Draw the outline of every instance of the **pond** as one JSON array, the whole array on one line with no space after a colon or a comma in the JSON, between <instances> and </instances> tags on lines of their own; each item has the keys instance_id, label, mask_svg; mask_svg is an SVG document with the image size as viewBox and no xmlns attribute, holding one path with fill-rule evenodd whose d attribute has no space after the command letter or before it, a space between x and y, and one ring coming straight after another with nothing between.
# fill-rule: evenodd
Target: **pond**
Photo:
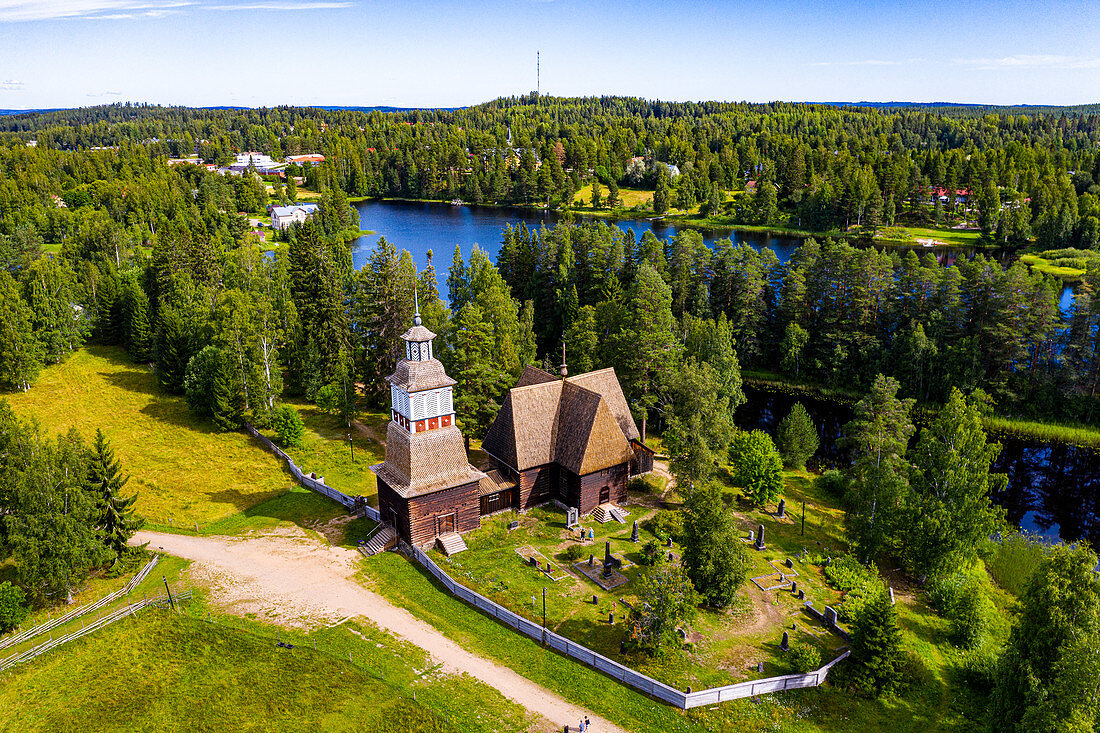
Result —
<instances>
[{"instance_id":1,"label":"pond","mask_svg":"<svg viewBox=\"0 0 1100 733\"><path fill-rule=\"evenodd\" d=\"M383 236L399 250L408 249L419 269L425 267L429 250L433 253L442 298L447 301L446 275L457 243L467 260L476 244L494 260L501 244L501 232L506 225L517 226L522 222L532 229L554 225L560 218L556 212L503 207L483 207L442 203L368 200L356 204L362 229L373 232L354 241L352 245L353 262L357 269L365 265L379 238ZM699 230L708 246L726 237L759 249L769 247L785 263L804 240L794 237L778 237L762 233L727 230ZM636 219L615 220L600 219L621 228L632 230L638 240L648 229L661 238L673 237L683 228L660 220ZM931 251L941 263L953 264L958 256L970 253L966 248L940 247L932 249L912 246L920 254ZM1066 312L1072 303L1072 290L1067 286L1062 295L1062 308Z\"/></svg>"},{"instance_id":2,"label":"pond","mask_svg":"<svg viewBox=\"0 0 1100 733\"><path fill-rule=\"evenodd\" d=\"M1100 539L1100 451L1062 443L1046 443L1010 435L995 435L1003 448L993 470L1008 474L1008 486L993 500L1005 508L1009 521L1051 540L1075 541L1084 538L1095 546ZM838 446L844 424L852 418L852 408L847 405L803 395L745 386L747 401L736 412L735 419L738 426L745 429L762 429L774 435L777 423L786 416L796 401L802 402L818 427L822 447L809 465L814 468L837 467L848 461L847 451Z\"/></svg>"}]
</instances>

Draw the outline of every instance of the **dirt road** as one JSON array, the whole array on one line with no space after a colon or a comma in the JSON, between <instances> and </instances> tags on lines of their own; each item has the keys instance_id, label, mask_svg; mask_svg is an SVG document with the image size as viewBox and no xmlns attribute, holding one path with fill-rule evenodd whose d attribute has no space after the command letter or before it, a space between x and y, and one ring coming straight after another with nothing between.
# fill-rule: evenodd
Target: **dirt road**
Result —
<instances>
[{"instance_id":1,"label":"dirt road","mask_svg":"<svg viewBox=\"0 0 1100 733\"><path fill-rule=\"evenodd\" d=\"M554 723L557 731L567 724L574 726L588 714L593 733L626 733L621 728L573 704L541 686L496 663L465 650L431 626L352 580L360 555L352 550L327 545L296 528L272 534L242 538L186 536L143 531L136 534L133 543L150 543L148 547L196 562L192 572L196 580L211 587L212 602L237 614L252 612L277 618L282 623L303 624L307 619L363 617L424 649L448 672L465 673L497 689L506 697Z\"/></svg>"}]
</instances>

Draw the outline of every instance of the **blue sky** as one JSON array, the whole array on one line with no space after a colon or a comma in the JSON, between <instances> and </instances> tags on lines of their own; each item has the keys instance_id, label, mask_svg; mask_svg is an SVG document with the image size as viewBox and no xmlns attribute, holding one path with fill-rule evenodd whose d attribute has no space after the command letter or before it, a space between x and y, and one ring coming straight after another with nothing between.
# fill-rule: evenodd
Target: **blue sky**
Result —
<instances>
[{"instance_id":1,"label":"blue sky","mask_svg":"<svg viewBox=\"0 0 1100 733\"><path fill-rule=\"evenodd\" d=\"M535 89L535 49L542 51L542 91L562 95L623 94L672 100L955 101L1009 104L1076 104L1100 101L1100 3L1057 1L823 2L800 0L741 2L693 2L526 0L469 2L329 0L0 0L0 108L71 107L127 100L198 106L304 104L421 106L460 106Z\"/></svg>"}]
</instances>

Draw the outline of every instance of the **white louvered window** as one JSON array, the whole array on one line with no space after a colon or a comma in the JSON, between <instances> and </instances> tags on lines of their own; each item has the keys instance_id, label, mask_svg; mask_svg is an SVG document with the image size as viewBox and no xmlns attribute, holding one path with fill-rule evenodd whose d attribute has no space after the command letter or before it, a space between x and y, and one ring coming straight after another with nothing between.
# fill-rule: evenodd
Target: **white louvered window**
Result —
<instances>
[{"instance_id":1,"label":"white louvered window","mask_svg":"<svg viewBox=\"0 0 1100 733\"><path fill-rule=\"evenodd\" d=\"M439 416L438 407L438 403L439 397L437 393L433 391L426 395L426 416L431 417Z\"/></svg>"},{"instance_id":2,"label":"white louvered window","mask_svg":"<svg viewBox=\"0 0 1100 733\"><path fill-rule=\"evenodd\" d=\"M444 415L454 412L452 401L452 391L449 387L441 391L440 406L440 414Z\"/></svg>"},{"instance_id":3,"label":"white louvered window","mask_svg":"<svg viewBox=\"0 0 1100 733\"><path fill-rule=\"evenodd\" d=\"M400 405L399 412L407 418L410 417L410 412L409 395L403 391L399 390L400 398Z\"/></svg>"}]
</instances>

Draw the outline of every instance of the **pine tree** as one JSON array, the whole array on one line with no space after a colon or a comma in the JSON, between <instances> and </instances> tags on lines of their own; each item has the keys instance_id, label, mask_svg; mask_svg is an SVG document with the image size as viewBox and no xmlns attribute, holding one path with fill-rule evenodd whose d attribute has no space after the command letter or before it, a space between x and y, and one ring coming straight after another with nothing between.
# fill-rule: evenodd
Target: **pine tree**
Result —
<instances>
[{"instance_id":1,"label":"pine tree","mask_svg":"<svg viewBox=\"0 0 1100 733\"><path fill-rule=\"evenodd\" d=\"M852 628L850 678L856 688L876 697L892 692L897 689L902 660L901 633L898 625L896 612L887 594L879 590L856 618Z\"/></svg>"},{"instance_id":2,"label":"pine tree","mask_svg":"<svg viewBox=\"0 0 1100 733\"><path fill-rule=\"evenodd\" d=\"M819 437L817 429L802 403L796 402L791 411L777 426L776 441L786 467L801 470L805 468L806 463L819 448Z\"/></svg>"},{"instance_id":3,"label":"pine tree","mask_svg":"<svg viewBox=\"0 0 1100 733\"><path fill-rule=\"evenodd\" d=\"M886 548L892 535L892 528L896 522L900 501L908 486L908 464L906 457L908 442L914 431L909 415L914 400L900 400L896 395L900 385L896 380L879 375L876 379L870 393L856 405L853 420L844 426L844 444L853 450L853 460L848 473L850 484L846 500L848 506L847 523L852 543L863 560L870 561Z\"/></svg>"},{"instance_id":4,"label":"pine tree","mask_svg":"<svg viewBox=\"0 0 1100 733\"><path fill-rule=\"evenodd\" d=\"M922 580L933 574L954 572L974 557L981 542L993 533L1004 510L991 504L990 493L1002 490L1008 480L1004 474L989 472L1000 451L1000 443L988 443L982 423L982 400L979 394L967 399L957 389L953 389L949 399L931 425L921 431L920 439L911 456L913 466L910 489L904 497L898 533L906 539L902 547L902 556L908 568Z\"/></svg>"},{"instance_id":5,"label":"pine tree","mask_svg":"<svg viewBox=\"0 0 1100 733\"><path fill-rule=\"evenodd\" d=\"M42 366L39 346L32 328L32 314L20 295L15 279L5 270L0 270L0 386L10 389L26 391L37 376Z\"/></svg>"},{"instance_id":6,"label":"pine tree","mask_svg":"<svg viewBox=\"0 0 1100 733\"><path fill-rule=\"evenodd\" d=\"M131 536L144 525L144 520L134 515L133 506L137 498L137 493L127 498L120 495L129 477L121 474L121 466L102 431L97 429L95 441L92 447L86 484L87 489L99 504L102 516L98 529L105 545L112 550L117 557L127 552L127 543Z\"/></svg>"},{"instance_id":7,"label":"pine tree","mask_svg":"<svg viewBox=\"0 0 1100 733\"><path fill-rule=\"evenodd\" d=\"M667 213L670 201L670 193L668 184L664 176L659 176L653 197L653 209L655 214L660 215Z\"/></svg>"},{"instance_id":8,"label":"pine tree","mask_svg":"<svg viewBox=\"0 0 1100 733\"><path fill-rule=\"evenodd\" d=\"M125 345L128 353L133 360L139 363L147 362L151 359L152 334L149 318L149 305L148 298L143 288L134 279L127 279L123 287L122 302L125 326Z\"/></svg>"},{"instance_id":9,"label":"pine tree","mask_svg":"<svg viewBox=\"0 0 1100 733\"><path fill-rule=\"evenodd\" d=\"M468 448L471 434L482 435L488 428L500 407L493 398L501 390L503 379L497 361L492 353L493 343L490 325L484 321L481 309L471 302L461 309L455 319L455 340L452 357L453 364L452 375L457 382L454 397L454 406L464 434Z\"/></svg>"}]
</instances>

